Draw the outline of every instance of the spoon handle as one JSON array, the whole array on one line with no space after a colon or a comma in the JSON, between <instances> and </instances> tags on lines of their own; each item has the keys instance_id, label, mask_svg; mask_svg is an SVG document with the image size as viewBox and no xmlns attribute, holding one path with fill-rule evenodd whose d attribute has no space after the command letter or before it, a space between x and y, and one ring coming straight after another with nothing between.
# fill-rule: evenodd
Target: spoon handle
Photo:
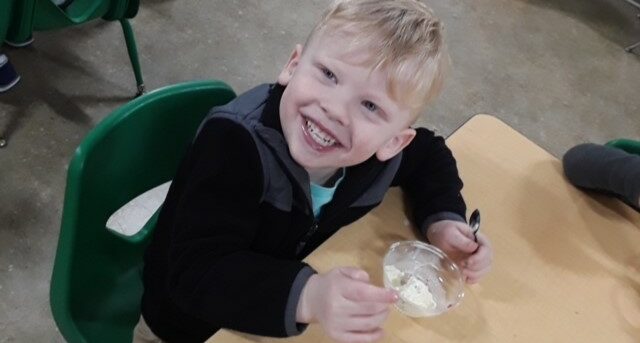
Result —
<instances>
[{"instance_id":1,"label":"spoon handle","mask_svg":"<svg viewBox=\"0 0 640 343\"><path fill-rule=\"evenodd\" d=\"M474 239L477 243L477 232L479 231L480 227L480 223L481 219L480 212L477 208L472 213L469 220L469 225L471 228L474 235Z\"/></svg>"}]
</instances>

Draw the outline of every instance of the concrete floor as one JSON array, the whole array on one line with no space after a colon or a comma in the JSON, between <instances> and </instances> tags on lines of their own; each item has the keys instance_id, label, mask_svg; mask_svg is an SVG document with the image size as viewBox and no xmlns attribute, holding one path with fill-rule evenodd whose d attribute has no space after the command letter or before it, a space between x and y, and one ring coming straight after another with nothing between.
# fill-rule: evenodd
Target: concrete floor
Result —
<instances>
[{"instance_id":1,"label":"concrete floor","mask_svg":"<svg viewBox=\"0 0 640 343\"><path fill-rule=\"evenodd\" d=\"M494 114L558 157L571 146L586 141L602 142L619 137L640 137L640 56L623 52L622 47L640 39L640 24L634 17L640 12L621 0L572 1L568 0L430 0L431 4L446 24L448 40L455 69L443 96L428 112L421 123L447 135L477 112ZM76 28L35 34L35 44L25 49L3 48L24 79L15 89L0 96L0 133L10 140L0 153L0 342L63 342L51 317L48 302L48 288L60 222L67 165L74 150L88 131L111 111L129 100L136 89L118 24L98 22ZM134 23L147 89L194 79L223 79L241 92L259 83L273 81L296 42L301 42L325 5L325 1L275 1L145 0Z\"/></svg>"}]
</instances>

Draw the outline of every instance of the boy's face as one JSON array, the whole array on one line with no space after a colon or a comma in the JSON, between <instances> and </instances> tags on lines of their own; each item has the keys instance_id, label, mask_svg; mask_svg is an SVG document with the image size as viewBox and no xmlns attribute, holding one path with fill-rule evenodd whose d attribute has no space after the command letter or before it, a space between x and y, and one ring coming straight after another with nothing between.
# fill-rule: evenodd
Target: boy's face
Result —
<instances>
[{"instance_id":1,"label":"boy's face","mask_svg":"<svg viewBox=\"0 0 640 343\"><path fill-rule=\"evenodd\" d=\"M409 127L414 119L410 108L394 100L387 92L388 77L385 70L373 70L362 63L369 57L370 51L349 51L348 40L338 34L320 34L309 43L302 54L302 47L298 45L278 78L278 83L286 87L280 103L280 116L283 132L293 158L309 172L312 181L321 181L340 168L359 164L374 155L381 161L390 159L403 149L415 137L415 131Z\"/></svg>"}]
</instances>

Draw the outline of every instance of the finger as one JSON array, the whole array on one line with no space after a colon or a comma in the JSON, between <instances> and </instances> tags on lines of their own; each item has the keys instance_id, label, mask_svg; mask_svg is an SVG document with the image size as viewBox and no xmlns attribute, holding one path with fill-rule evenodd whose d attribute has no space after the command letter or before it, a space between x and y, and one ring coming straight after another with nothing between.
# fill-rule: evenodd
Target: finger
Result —
<instances>
[{"instance_id":1,"label":"finger","mask_svg":"<svg viewBox=\"0 0 640 343\"><path fill-rule=\"evenodd\" d=\"M491 269L490 265L489 267L484 268L479 270L467 270L469 269L463 270L462 274L467 277L476 278L480 278L487 274Z\"/></svg>"},{"instance_id":2,"label":"finger","mask_svg":"<svg viewBox=\"0 0 640 343\"><path fill-rule=\"evenodd\" d=\"M471 285L479 283L479 279L477 278L469 277L465 277L465 283Z\"/></svg>"},{"instance_id":3,"label":"finger","mask_svg":"<svg viewBox=\"0 0 640 343\"><path fill-rule=\"evenodd\" d=\"M341 267L343 268L339 268L340 273L345 276L351 279L359 281L368 282L370 280L369 276L367 272L361 269L353 267Z\"/></svg>"},{"instance_id":4,"label":"finger","mask_svg":"<svg viewBox=\"0 0 640 343\"><path fill-rule=\"evenodd\" d=\"M492 246L490 241L486 235L482 233L478 233L477 236L478 244L482 246L487 246L485 247L491 248Z\"/></svg>"},{"instance_id":5,"label":"finger","mask_svg":"<svg viewBox=\"0 0 640 343\"><path fill-rule=\"evenodd\" d=\"M468 224L461 222L456 222L456 227L460 233L461 233L468 238L475 241L475 236L472 229Z\"/></svg>"},{"instance_id":6,"label":"finger","mask_svg":"<svg viewBox=\"0 0 640 343\"><path fill-rule=\"evenodd\" d=\"M473 285L479 283L481 279L481 277L466 277L465 282L470 285Z\"/></svg>"},{"instance_id":7,"label":"finger","mask_svg":"<svg viewBox=\"0 0 640 343\"><path fill-rule=\"evenodd\" d=\"M478 245L473 238L473 234L470 238L463 233L462 229L458 228L457 230L452 230L451 235L448 239L448 242L451 247L457 250L467 253L472 253L477 249Z\"/></svg>"},{"instance_id":8,"label":"finger","mask_svg":"<svg viewBox=\"0 0 640 343\"><path fill-rule=\"evenodd\" d=\"M357 302L375 302L389 304L395 303L399 297L395 291L389 289L381 288L368 284L360 284L355 284L347 289L344 294L344 298Z\"/></svg>"},{"instance_id":9,"label":"finger","mask_svg":"<svg viewBox=\"0 0 640 343\"><path fill-rule=\"evenodd\" d=\"M471 256L467 259L466 267L476 270L485 268L492 263L493 256L493 252L489 241L485 235L479 233L478 238L479 247L477 251Z\"/></svg>"},{"instance_id":10,"label":"finger","mask_svg":"<svg viewBox=\"0 0 640 343\"><path fill-rule=\"evenodd\" d=\"M480 280L489 272L491 268L489 267L477 271L465 270L462 272L465 277L466 282L470 284L476 283Z\"/></svg>"},{"instance_id":11,"label":"finger","mask_svg":"<svg viewBox=\"0 0 640 343\"><path fill-rule=\"evenodd\" d=\"M346 327L348 331L367 332L380 328L389 315L389 311L385 310L377 314L369 316L361 316L351 317L348 319L348 323Z\"/></svg>"},{"instance_id":12,"label":"finger","mask_svg":"<svg viewBox=\"0 0 640 343\"><path fill-rule=\"evenodd\" d=\"M342 335L337 339L341 342L348 343L369 343L379 341L384 335L383 329L379 328L368 332L348 332Z\"/></svg>"},{"instance_id":13,"label":"finger","mask_svg":"<svg viewBox=\"0 0 640 343\"><path fill-rule=\"evenodd\" d=\"M492 254L490 250L485 246L481 246L476 253L475 253L465 261L464 267L471 270L480 270L486 268L492 264Z\"/></svg>"},{"instance_id":14,"label":"finger","mask_svg":"<svg viewBox=\"0 0 640 343\"><path fill-rule=\"evenodd\" d=\"M376 302L352 302L353 307L350 309L350 313L354 316L369 316L378 314L389 310L390 304L386 303Z\"/></svg>"}]
</instances>

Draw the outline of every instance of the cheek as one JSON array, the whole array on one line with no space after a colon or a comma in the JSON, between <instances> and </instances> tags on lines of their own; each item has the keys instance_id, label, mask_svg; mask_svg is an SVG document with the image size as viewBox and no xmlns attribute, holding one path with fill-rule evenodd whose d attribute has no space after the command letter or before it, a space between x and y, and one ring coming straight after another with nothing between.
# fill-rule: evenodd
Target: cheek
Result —
<instances>
[{"instance_id":1,"label":"cheek","mask_svg":"<svg viewBox=\"0 0 640 343\"><path fill-rule=\"evenodd\" d=\"M312 76L304 74L300 74L300 75L292 80L291 86L293 86L298 97L303 99L315 95L317 96L320 91L321 91L322 85Z\"/></svg>"},{"instance_id":2,"label":"cheek","mask_svg":"<svg viewBox=\"0 0 640 343\"><path fill-rule=\"evenodd\" d=\"M376 131L369 128L360 128L353 131L353 153L358 155L367 158L374 154L382 144L379 135Z\"/></svg>"},{"instance_id":3,"label":"cheek","mask_svg":"<svg viewBox=\"0 0 640 343\"><path fill-rule=\"evenodd\" d=\"M293 110L300 101L301 96L299 91L299 87L293 84L290 84L284 94L281 100L281 104L282 104L281 108L286 109L289 113Z\"/></svg>"},{"instance_id":4,"label":"cheek","mask_svg":"<svg viewBox=\"0 0 640 343\"><path fill-rule=\"evenodd\" d=\"M384 129L378 127L368 134L369 139L367 139L363 144L362 153L366 153L370 155L374 155L386 147L389 142L392 141L394 136L392 135Z\"/></svg>"},{"instance_id":5,"label":"cheek","mask_svg":"<svg viewBox=\"0 0 640 343\"><path fill-rule=\"evenodd\" d=\"M290 117L295 114L297 105L299 103L300 95L298 91L296 91L300 88L295 87L291 83L285 91L281 99L281 103L280 110L283 111L284 109L284 115Z\"/></svg>"}]
</instances>

